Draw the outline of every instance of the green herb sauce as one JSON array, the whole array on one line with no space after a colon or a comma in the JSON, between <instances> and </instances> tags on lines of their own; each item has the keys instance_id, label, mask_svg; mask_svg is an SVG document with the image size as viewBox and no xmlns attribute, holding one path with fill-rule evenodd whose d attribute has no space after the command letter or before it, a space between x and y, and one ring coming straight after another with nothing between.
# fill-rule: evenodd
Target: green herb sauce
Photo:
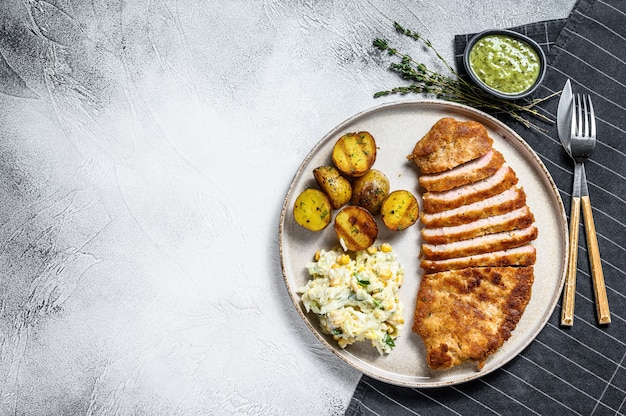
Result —
<instances>
[{"instance_id":1,"label":"green herb sauce","mask_svg":"<svg viewBox=\"0 0 626 416\"><path fill-rule=\"evenodd\" d=\"M488 86L498 91L509 94L521 93L533 86L539 76L540 70L540 60L536 51L526 43L511 37L503 35L489 35L481 39L473 45L469 55L470 65L475 74Z\"/></svg>"}]
</instances>

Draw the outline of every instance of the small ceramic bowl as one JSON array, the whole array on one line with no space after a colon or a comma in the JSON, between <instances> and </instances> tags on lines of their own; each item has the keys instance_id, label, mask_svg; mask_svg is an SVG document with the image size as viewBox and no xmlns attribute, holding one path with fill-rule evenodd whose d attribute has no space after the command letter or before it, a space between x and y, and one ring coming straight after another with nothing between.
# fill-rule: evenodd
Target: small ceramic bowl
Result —
<instances>
[{"instance_id":1,"label":"small ceramic bowl","mask_svg":"<svg viewBox=\"0 0 626 416\"><path fill-rule=\"evenodd\" d=\"M498 98L509 100L515 100L523 98L533 93L539 86L543 80L546 69L546 58L544 53L540 46L533 40L528 37L516 32L508 30L488 30L478 34L471 39L467 45L464 52L463 61L466 71L473 82L487 92ZM474 70L470 62L470 53L479 41L488 36L500 36L510 38L514 40L520 41L532 49L536 54L539 60L539 72L537 77L534 82L522 91L510 93L499 90L487 84Z\"/></svg>"}]
</instances>

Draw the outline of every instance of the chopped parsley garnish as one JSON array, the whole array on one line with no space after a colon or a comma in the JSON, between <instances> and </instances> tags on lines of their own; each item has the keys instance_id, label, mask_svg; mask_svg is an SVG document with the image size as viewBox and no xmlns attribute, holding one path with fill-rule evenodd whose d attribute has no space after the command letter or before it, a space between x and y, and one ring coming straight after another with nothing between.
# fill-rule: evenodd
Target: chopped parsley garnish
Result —
<instances>
[{"instance_id":1,"label":"chopped parsley garnish","mask_svg":"<svg viewBox=\"0 0 626 416\"><path fill-rule=\"evenodd\" d=\"M392 348L395 347L395 343L393 338L387 333L386 332L382 342Z\"/></svg>"},{"instance_id":2,"label":"chopped parsley garnish","mask_svg":"<svg viewBox=\"0 0 626 416\"><path fill-rule=\"evenodd\" d=\"M358 273L354 273L354 275L356 279L358 284L363 287L367 287L370 283L370 281L362 278L362 276Z\"/></svg>"}]
</instances>

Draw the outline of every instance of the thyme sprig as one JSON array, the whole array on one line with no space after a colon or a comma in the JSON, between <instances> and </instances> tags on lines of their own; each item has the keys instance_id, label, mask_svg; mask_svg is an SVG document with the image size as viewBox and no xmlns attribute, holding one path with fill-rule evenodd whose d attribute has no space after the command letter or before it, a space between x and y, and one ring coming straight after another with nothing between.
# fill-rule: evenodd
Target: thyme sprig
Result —
<instances>
[{"instance_id":1,"label":"thyme sprig","mask_svg":"<svg viewBox=\"0 0 626 416\"><path fill-rule=\"evenodd\" d=\"M375 98L393 94L407 94L412 93L433 95L437 98L466 105L486 111L505 113L526 126L542 130L525 116L535 117L549 123L554 123L553 119L539 112L537 105L557 95L558 92L542 98L528 100L523 103L516 101L509 101L492 96L474 84L459 75L438 51L428 39L424 38L416 32L405 28L394 21L394 27L397 32L414 40L420 42L433 52L438 60L443 64L450 75L443 75L429 68L424 64L414 59L408 54L402 52L391 46L387 40L376 38L373 42L373 46L382 52L386 52L388 56L397 57L401 60L390 63L390 69L398 74L405 80L410 81L409 85L395 87L391 89L374 93Z\"/></svg>"}]
</instances>

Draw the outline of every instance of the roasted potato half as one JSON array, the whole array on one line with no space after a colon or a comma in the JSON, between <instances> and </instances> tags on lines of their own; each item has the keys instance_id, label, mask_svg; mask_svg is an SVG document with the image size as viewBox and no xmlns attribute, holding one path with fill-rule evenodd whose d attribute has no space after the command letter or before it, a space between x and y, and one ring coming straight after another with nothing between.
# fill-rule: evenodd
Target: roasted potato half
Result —
<instances>
[{"instance_id":1,"label":"roasted potato half","mask_svg":"<svg viewBox=\"0 0 626 416\"><path fill-rule=\"evenodd\" d=\"M390 188L390 184L388 179L384 173L375 169L370 169L362 176L355 179L352 184L352 195L350 203L364 208L374 215L378 215L381 211L381 207L383 202L388 196Z\"/></svg>"},{"instance_id":2,"label":"roasted potato half","mask_svg":"<svg viewBox=\"0 0 626 416\"><path fill-rule=\"evenodd\" d=\"M348 133L340 137L333 147L332 156L333 162L339 171L344 174L353 177L358 177L363 175L369 170L376 160L376 143L372 135L368 132L356 132Z\"/></svg>"},{"instance_id":3,"label":"roasted potato half","mask_svg":"<svg viewBox=\"0 0 626 416\"><path fill-rule=\"evenodd\" d=\"M317 189L310 188L303 191L296 199L293 209L293 214L296 222L303 227L312 231L320 231L330 224L332 217L332 208L330 200L325 193Z\"/></svg>"},{"instance_id":4,"label":"roasted potato half","mask_svg":"<svg viewBox=\"0 0 626 416\"><path fill-rule=\"evenodd\" d=\"M331 204L334 209L337 209L345 205L350 201L352 194L352 187L349 181L333 166L321 166L314 169L313 172L315 179L322 191L329 197Z\"/></svg>"},{"instance_id":5,"label":"roasted potato half","mask_svg":"<svg viewBox=\"0 0 626 416\"><path fill-rule=\"evenodd\" d=\"M340 210L335 217L334 228L337 236L344 247L349 250L354 251L363 250L373 245L378 236L378 226L375 219L371 213L365 209L361 207L349 205Z\"/></svg>"},{"instance_id":6,"label":"roasted potato half","mask_svg":"<svg viewBox=\"0 0 626 416\"><path fill-rule=\"evenodd\" d=\"M381 219L385 226L391 230L400 231L405 229L415 224L418 219L419 213L419 206L416 197L410 192L406 190L395 190L388 195L381 207Z\"/></svg>"}]
</instances>

